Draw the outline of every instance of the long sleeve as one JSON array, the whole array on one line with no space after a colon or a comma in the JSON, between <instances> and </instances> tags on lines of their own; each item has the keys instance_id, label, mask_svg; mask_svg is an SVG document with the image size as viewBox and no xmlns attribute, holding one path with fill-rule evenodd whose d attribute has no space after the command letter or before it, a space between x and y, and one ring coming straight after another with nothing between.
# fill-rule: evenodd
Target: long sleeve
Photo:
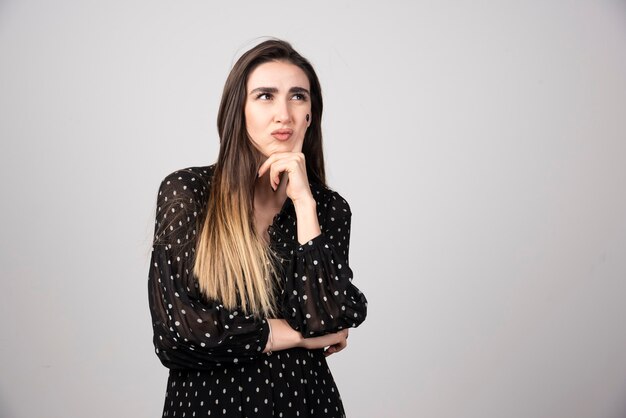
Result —
<instances>
[{"instance_id":1,"label":"long sleeve","mask_svg":"<svg viewBox=\"0 0 626 418\"><path fill-rule=\"evenodd\" d=\"M297 245L285 272L285 286L282 302L283 316L293 328L301 332L304 337L313 337L339 331L344 328L357 327L365 320L367 312L367 301L365 295L352 284L353 274L348 262L351 219L351 212L348 203L336 192L332 192L323 203L318 205L326 214L320 226L323 232L303 245Z\"/></svg>"},{"instance_id":2,"label":"long sleeve","mask_svg":"<svg viewBox=\"0 0 626 418\"><path fill-rule=\"evenodd\" d=\"M210 369L222 365L251 361L259 357L268 340L269 330L266 321L234 310L229 311L216 301L210 302L200 295L198 284L192 275L196 236L199 231L199 220L204 209L200 203L208 193L205 180L190 170L181 170L168 175L161 183L158 194L154 237L148 278L148 294L154 334L153 341L156 353L164 366L173 369L183 368Z\"/></svg>"}]
</instances>

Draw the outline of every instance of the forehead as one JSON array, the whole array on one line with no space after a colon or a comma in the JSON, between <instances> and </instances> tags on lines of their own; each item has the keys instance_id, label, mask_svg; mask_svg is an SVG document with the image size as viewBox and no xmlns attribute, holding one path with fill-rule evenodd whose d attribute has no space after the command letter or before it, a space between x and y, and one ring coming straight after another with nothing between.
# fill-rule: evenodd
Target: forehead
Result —
<instances>
[{"instance_id":1,"label":"forehead","mask_svg":"<svg viewBox=\"0 0 626 418\"><path fill-rule=\"evenodd\" d=\"M248 91L258 87L269 87L284 88L288 89L294 86L303 87L309 90L309 82L308 78L302 69L295 65L284 61L272 61L258 65L250 74L247 84Z\"/></svg>"}]
</instances>

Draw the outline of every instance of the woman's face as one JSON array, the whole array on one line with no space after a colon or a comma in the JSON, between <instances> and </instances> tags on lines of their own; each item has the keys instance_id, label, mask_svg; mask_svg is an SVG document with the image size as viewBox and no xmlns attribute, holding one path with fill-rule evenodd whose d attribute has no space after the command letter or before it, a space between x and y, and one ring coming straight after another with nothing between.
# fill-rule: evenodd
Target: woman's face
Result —
<instances>
[{"instance_id":1,"label":"woman's face","mask_svg":"<svg viewBox=\"0 0 626 418\"><path fill-rule=\"evenodd\" d=\"M306 120L306 115L311 113L310 87L308 78L304 72L297 66L285 61L273 61L261 64L254 69L249 76L246 88L247 96L245 106L245 113L246 127L248 134L256 148L267 157L276 152L301 152L305 134L310 122Z\"/></svg>"}]
</instances>

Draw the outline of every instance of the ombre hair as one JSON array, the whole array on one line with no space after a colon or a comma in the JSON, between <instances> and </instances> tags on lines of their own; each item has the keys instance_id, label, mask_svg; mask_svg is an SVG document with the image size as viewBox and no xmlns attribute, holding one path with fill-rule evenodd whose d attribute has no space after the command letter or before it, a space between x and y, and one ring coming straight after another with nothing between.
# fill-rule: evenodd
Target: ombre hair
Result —
<instances>
[{"instance_id":1,"label":"ombre hair","mask_svg":"<svg viewBox=\"0 0 626 418\"><path fill-rule=\"evenodd\" d=\"M227 309L241 308L245 314L269 317L275 316L277 312L274 290L281 284L277 281L278 257L256 230L254 219L254 190L257 173L265 157L253 145L247 131L244 111L247 95L247 82L252 71L261 64L273 61L283 61L298 66L307 75L310 85L311 111L311 123L305 134L302 151L305 156L308 181L326 186L321 124L323 105L320 83L312 65L286 42L278 39L272 39L263 42L244 53L235 63L226 80L218 113L217 122L220 144L219 154L214 169L205 217L196 244L196 254L193 272L198 279L200 290L207 298L219 300Z\"/></svg>"}]
</instances>

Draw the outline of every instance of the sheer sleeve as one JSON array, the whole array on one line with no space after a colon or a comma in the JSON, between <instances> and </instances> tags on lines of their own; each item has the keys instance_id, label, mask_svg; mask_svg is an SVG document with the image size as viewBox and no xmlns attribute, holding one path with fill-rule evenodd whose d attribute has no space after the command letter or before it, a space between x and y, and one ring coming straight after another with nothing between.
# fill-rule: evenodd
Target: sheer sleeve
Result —
<instances>
[{"instance_id":1,"label":"sheer sleeve","mask_svg":"<svg viewBox=\"0 0 626 418\"><path fill-rule=\"evenodd\" d=\"M158 193L154 237L148 279L148 295L154 335L153 340L156 353L164 366L173 369L185 368L210 369L220 365L251 361L258 357L267 343L269 329L265 319L259 319L235 310L229 311L217 302L209 302L200 295L198 284L192 274L196 237L202 210L200 200L208 194L205 181L191 171L181 170L168 175L161 183Z\"/></svg>"},{"instance_id":2,"label":"sheer sleeve","mask_svg":"<svg viewBox=\"0 0 626 418\"><path fill-rule=\"evenodd\" d=\"M349 327L357 327L365 320L367 312L367 301L365 295L352 283L353 273L348 262L351 219L351 212L348 204L337 192L333 192L325 204L326 216L321 227L322 233L304 244L296 246L292 258L285 271L285 290L283 294L283 316L293 328L301 332L304 337L312 337L334 332Z\"/></svg>"}]
</instances>

